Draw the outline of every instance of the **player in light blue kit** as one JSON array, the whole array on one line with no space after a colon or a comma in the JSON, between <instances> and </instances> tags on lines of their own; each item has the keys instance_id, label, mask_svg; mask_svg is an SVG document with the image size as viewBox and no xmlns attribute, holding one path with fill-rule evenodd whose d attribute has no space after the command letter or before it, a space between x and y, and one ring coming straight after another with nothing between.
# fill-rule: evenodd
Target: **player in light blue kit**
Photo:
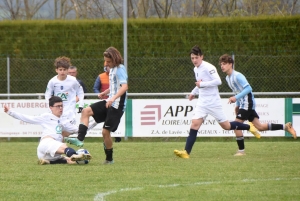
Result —
<instances>
[{"instance_id":1,"label":"player in light blue kit","mask_svg":"<svg viewBox=\"0 0 300 201\"><path fill-rule=\"evenodd\" d=\"M80 121L79 129L77 138L66 138L66 141L79 147L83 146L83 141L87 132L89 121L89 117L92 116L96 123L104 122L102 133L103 138L104 142L104 149L106 157L104 164L113 164L113 144L110 133L116 131L118 127L126 106L128 85L127 82L128 77L126 69L123 64L123 59L120 53L117 49L113 47L109 47L103 54L105 62L110 69L109 76L109 88L103 92L99 94L99 98L103 98L108 95L109 97L105 100L97 102L93 104L88 107L83 109Z\"/></svg>"},{"instance_id":2,"label":"player in light blue kit","mask_svg":"<svg viewBox=\"0 0 300 201\"><path fill-rule=\"evenodd\" d=\"M234 70L233 67L234 62L232 57L227 54L223 54L219 59L219 61L222 71L227 74L226 79L228 85L232 90L236 94L229 98L229 103L236 103L235 111L236 117L235 121L242 123L247 120L256 127L260 131L272 130L270 131L279 130L285 130L291 134L295 140L297 137L296 132L292 126L291 122L286 123L285 125L283 124L264 123L264 124L260 123L258 114L256 113L255 108L256 103L255 102L254 96L252 92L252 88L243 74L239 72ZM245 150L243 133L241 131L235 130L237 144L239 149L235 155L236 156L240 156L245 155Z\"/></svg>"},{"instance_id":3,"label":"player in light blue kit","mask_svg":"<svg viewBox=\"0 0 300 201\"><path fill-rule=\"evenodd\" d=\"M196 140L197 134L199 130L207 115L213 116L222 128L226 130L247 130L259 138L260 134L258 133L256 128L252 125L244 124L236 121L232 122L228 121L223 111L222 106L221 99L219 93L218 86L221 85L221 80L217 72L216 67L209 63L203 60L203 54L201 50L198 46L194 46L191 50L190 54L191 60L194 65L194 70L196 81L195 83L196 87L194 88L189 96L189 100L192 100L198 93L198 100L196 106L194 110L194 115L192 118L192 122L190 127L190 131L186 141L185 150L174 150L175 155L181 158L189 158L193 146Z\"/></svg>"}]
</instances>

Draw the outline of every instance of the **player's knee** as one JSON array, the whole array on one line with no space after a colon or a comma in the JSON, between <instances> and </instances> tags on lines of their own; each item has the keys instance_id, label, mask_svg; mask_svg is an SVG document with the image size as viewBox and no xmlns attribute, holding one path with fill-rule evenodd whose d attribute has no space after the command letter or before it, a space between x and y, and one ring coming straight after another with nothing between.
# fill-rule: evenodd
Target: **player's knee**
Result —
<instances>
[{"instance_id":1,"label":"player's knee","mask_svg":"<svg viewBox=\"0 0 300 201\"><path fill-rule=\"evenodd\" d=\"M82 115L87 116L92 116L93 114L91 107L86 107L88 108L84 108L82 111Z\"/></svg>"}]
</instances>

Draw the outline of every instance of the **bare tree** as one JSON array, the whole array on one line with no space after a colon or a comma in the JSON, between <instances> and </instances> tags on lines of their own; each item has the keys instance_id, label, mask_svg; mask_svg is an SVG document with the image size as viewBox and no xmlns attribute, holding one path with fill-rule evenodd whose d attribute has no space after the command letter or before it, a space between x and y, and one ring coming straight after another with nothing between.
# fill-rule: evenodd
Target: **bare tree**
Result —
<instances>
[{"instance_id":1,"label":"bare tree","mask_svg":"<svg viewBox=\"0 0 300 201\"><path fill-rule=\"evenodd\" d=\"M128 0L127 3L128 15L129 19L131 17L136 18L135 9L134 8L134 4L132 0Z\"/></svg>"},{"instance_id":2,"label":"bare tree","mask_svg":"<svg viewBox=\"0 0 300 201\"><path fill-rule=\"evenodd\" d=\"M138 16L141 18L147 18L147 14L150 7L149 2L149 0L139 0L138 3L137 10L138 8Z\"/></svg>"},{"instance_id":3,"label":"bare tree","mask_svg":"<svg viewBox=\"0 0 300 201\"><path fill-rule=\"evenodd\" d=\"M172 6L173 1L171 0L169 4L169 0L165 0L165 4L164 2L160 2L157 0L153 0L153 3L157 14L159 18L168 18L169 14L170 14L170 10Z\"/></svg>"},{"instance_id":4,"label":"bare tree","mask_svg":"<svg viewBox=\"0 0 300 201\"><path fill-rule=\"evenodd\" d=\"M30 0L24 0L25 14L26 19L28 20L32 19L35 14L37 14L41 7L46 3L47 3L48 0L44 0L38 1L33 0L29 1Z\"/></svg>"},{"instance_id":5,"label":"bare tree","mask_svg":"<svg viewBox=\"0 0 300 201\"><path fill-rule=\"evenodd\" d=\"M293 2L290 9L290 15L293 15L296 7L297 3L298 0L293 0Z\"/></svg>"},{"instance_id":6,"label":"bare tree","mask_svg":"<svg viewBox=\"0 0 300 201\"><path fill-rule=\"evenodd\" d=\"M2 4L0 5L0 9L4 11L3 13L5 13L7 19L16 20L21 18L21 2L18 0L3 0Z\"/></svg>"},{"instance_id":7,"label":"bare tree","mask_svg":"<svg viewBox=\"0 0 300 201\"><path fill-rule=\"evenodd\" d=\"M110 0L111 4L119 17L122 18L122 14L119 10L119 7L112 1L114 0Z\"/></svg>"},{"instance_id":8,"label":"bare tree","mask_svg":"<svg viewBox=\"0 0 300 201\"><path fill-rule=\"evenodd\" d=\"M95 18L105 18L103 19L108 18L109 20L109 15L106 15L105 10L105 5L99 0L93 0L93 5L95 5L90 8L90 15Z\"/></svg>"},{"instance_id":9,"label":"bare tree","mask_svg":"<svg viewBox=\"0 0 300 201\"><path fill-rule=\"evenodd\" d=\"M85 19L89 18L89 14L94 6L95 5L93 1L89 0L71 0L71 2L73 6L73 8L76 14L76 19L83 18L81 19Z\"/></svg>"}]
</instances>

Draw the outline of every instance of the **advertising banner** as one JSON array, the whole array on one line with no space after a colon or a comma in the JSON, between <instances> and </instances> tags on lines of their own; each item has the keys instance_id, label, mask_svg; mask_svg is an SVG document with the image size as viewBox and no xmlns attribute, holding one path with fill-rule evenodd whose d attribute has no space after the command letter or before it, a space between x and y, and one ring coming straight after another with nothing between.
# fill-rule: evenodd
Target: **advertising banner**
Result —
<instances>
[{"instance_id":1,"label":"advertising banner","mask_svg":"<svg viewBox=\"0 0 300 201\"><path fill-rule=\"evenodd\" d=\"M187 99L154 99L149 100L141 99L134 99L132 105L132 113L133 119L132 123L133 137L184 137L188 136L193 113L194 106L196 105L197 99L190 101ZM272 99L268 98L256 98L256 111L260 118L260 123L268 123L283 124L285 119L285 115L284 98L276 98ZM227 131L223 129L213 117L209 115L204 122L198 132L198 137L235 137L234 131ZM236 104L228 104L228 99L222 99L223 109L229 121L233 121L235 118L234 109ZM278 131L267 131L261 132L262 137L273 136L284 136L284 130L280 130ZM243 131L245 137L255 137L247 131Z\"/></svg>"},{"instance_id":2,"label":"advertising banner","mask_svg":"<svg viewBox=\"0 0 300 201\"><path fill-rule=\"evenodd\" d=\"M295 114L293 114L293 122L300 122L300 113L298 112ZM300 105L300 98L293 98L293 102L291 102L295 105ZM300 131L300 124L298 123L294 123L293 126L296 131ZM299 134L298 135L299 137Z\"/></svg>"},{"instance_id":3,"label":"advertising banner","mask_svg":"<svg viewBox=\"0 0 300 201\"><path fill-rule=\"evenodd\" d=\"M15 111L28 115L39 115L46 112L50 112L47 102L43 99L39 100L0 100L0 109L1 107L0 116L0 137L37 137L41 136L42 131L42 127L38 125L29 124L25 122L16 119L6 114L3 109L4 105L6 105ZM122 118L119 126L117 131L111 134L114 137L125 137L125 113ZM102 129L103 123L101 123L87 133L87 137L97 137L102 136ZM98 98L94 100L85 100L85 108L92 103L99 101ZM76 114L76 123L79 124L80 122L80 114ZM91 120L94 118L90 117L90 119Z\"/></svg>"}]
</instances>

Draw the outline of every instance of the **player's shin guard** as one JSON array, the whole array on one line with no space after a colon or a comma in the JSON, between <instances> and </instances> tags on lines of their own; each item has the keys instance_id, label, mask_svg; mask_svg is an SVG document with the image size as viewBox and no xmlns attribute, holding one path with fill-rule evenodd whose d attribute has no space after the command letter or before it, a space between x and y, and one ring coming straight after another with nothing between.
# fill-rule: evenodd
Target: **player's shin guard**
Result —
<instances>
[{"instance_id":1,"label":"player's shin guard","mask_svg":"<svg viewBox=\"0 0 300 201\"><path fill-rule=\"evenodd\" d=\"M70 157L75 154L76 154L76 151L72 148L69 147L65 149L64 152L66 155L66 156Z\"/></svg>"},{"instance_id":2,"label":"player's shin guard","mask_svg":"<svg viewBox=\"0 0 300 201\"><path fill-rule=\"evenodd\" d=\"M105 149L106 159L108 161L112 161L113 159L113 148L109 149Z\"/></svg>"},{"instance_id":3,"label":"player's shin guard","mask_svg":"<svg viewBox=\"0 0 300 201\"><path fill-rule=\"evenodd\" d=\"M235 121L231 122L230 123L231 126L230 130L249 130L250 128L251 127L247 124L242 123Z\"/></svg>"},{"instance_id":4,"label":"player's shin guard","mask_svg":"<svg viewBox=\"0 0 300 201\"><path fill-rule=\"evenodd\" d=\"M276 130L283 130L284 128L283 124L277 124L269 123L268 126L268 130L273 130L271 131Z\"/></svg>"},{"instance_id":5,"label":"player's shin guard","mask_svg":"<svg viewBox=\"0 0 300 201\"><path fill-rule=\"evenodd\" d=\"M244 137L242 136L238 136L240 137L236 137L236 140L239 150L244 150L245 148L244 141Z\"/></svg>"},{"instance_id":6,"label":"player's shin guard","mask_svg":"<svg viewBox=\"0 0 300 201\"><path fill-rule=\"evenodd\" d=\"M190 132L188 137L187 137L185 149L188 154L190 154L191 151L194 144L196 140L197 134L198 131L193 129L190 129Z\"/></svg>"},{"instance_id":7,"label":"player's shin guard","mask_svg":"<svg viewBox=\"0 0 300 201\"><path fill-rule=\"evenodd\" d=\"M88 127L83 124L81 124L79 125L78 134L78 138L77 136L78 140L83 141L84 141L87 131Z\"/></svg>"}]
</instances>

